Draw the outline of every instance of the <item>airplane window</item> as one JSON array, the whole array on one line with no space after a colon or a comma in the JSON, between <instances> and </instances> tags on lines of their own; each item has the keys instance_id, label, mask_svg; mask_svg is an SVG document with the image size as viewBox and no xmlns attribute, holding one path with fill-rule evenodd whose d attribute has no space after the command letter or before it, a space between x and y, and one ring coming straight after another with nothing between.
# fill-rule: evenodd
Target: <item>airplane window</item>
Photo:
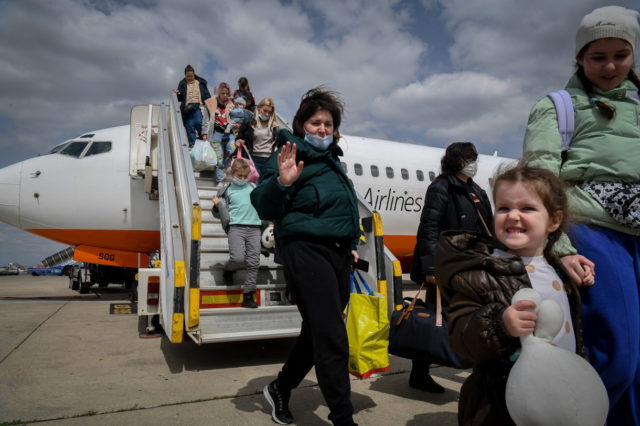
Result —
<instances>
[{"instance_id":1,"label":"airplane window","mask_svg":"<svg viewBox=\"0 0 640 426\"><path fill-rule=\"evenodd\" d=\"M341 162L341 165L345 173L348 173L348 167L346 163L345 162Z\"/></svg>"},{"instance_id":2,"label":"airplane window","mask_svg":"<svg viewBox=\"0 0 640 426\"><path fill-rule=\"evenodd\" d=\"M407 169L402 168L401 171L401 175L403 180L408 180L409 178L409 173Z\"/></svg>"},{"instance_id":3,"label":"airplane window","mask_svg":"<svg viewBox=\"0 0 640 426\"><path fill-rule=\"evenodd\" d=\"M88 142L72 142L62 150L60 152L61 154L66 155L77 158L79 158L82 153L87 145L88 145Z\"/></svg>"},{"instance_id":4,"label":"airplane window","mask_svg":"<svg viewBox=\"0 0 640 426\"><path fill-rule=\"evenodd\" d=\"M363 173L363 168L361 164L355 163L354 166L354 170L356 175L361 176Z\"/></svg>"},{"instance_id":5,"label":"airplane window","mask_svg":"<svg viewBox=\"0 0 640 426\"><path fill-rule=\"evenodd\" d=\"M424 181L424 174L422 170L418 170L417 169L416 174L418 181Z\"/></svg>"},{"instance_id":6,"label":"airplane window","mask_svg":"<svg viewBox=\"0 0 640 426\"><path fill-rule=\"evenodd\" d=\"M377 165L371 165L370 169L372 177L378 177L379 175L379 170Z\"/></svg>"},{"instance_id":7,"label":"airplane window","mask_svg":"<svg viewBox=\"0 0 640 426\"><path fill-rule=\"evenodd\" d=\"M386 167L386 176L389 178L393 178L394 176L394 172L392 167Z\"/></svg>"},{"instance_id":8,"label":"airplane window","mask_svg":"<svg viewBox=\"0 0 640 426\"><path fill-rule=\"evenodd\" d=\"M53 154L58 152L68 145L69 142L65 142L63 143L58 145L52 148L47 154Z\"/></svg>"},{"instance_id":9,"label":"airplane window","mask_svg":"<svg viewBox=\"0 0 640 426\"><path fill-rule=\"evenodd\" d=\"M95 135L93 134L85 134L79 137L80 138L91 138Z\"/></svg>"},{"instance_id":10,"label":"airplane window","mask_svg":"<svg viewBox=\"0 0 640 426\"><path fill-rule=\"evenodd\" d=\"M429 176L431 182L432 181L434 180L436 176L434 172L430 171L428 172Z\"/></svg>"},{"instance_id":11,"label":"airplane window","mask_svg":"<svg viewBox=\"0 0 640 426\"><path fill-rule=\"evenodd\" d=\"M87 151L85 155L85 157L92 155L95 155L108 152L111 150L111 142L93 142Z\"/></svg>"}]
</instances>

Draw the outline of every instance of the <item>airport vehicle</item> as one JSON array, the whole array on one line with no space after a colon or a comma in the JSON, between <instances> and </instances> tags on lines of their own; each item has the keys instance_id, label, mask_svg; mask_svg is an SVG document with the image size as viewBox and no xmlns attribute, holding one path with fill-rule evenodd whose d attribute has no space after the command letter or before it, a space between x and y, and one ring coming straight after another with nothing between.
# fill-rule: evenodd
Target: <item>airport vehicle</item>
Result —
<instances>
[{"instance_id":1,"label":"airport vehicle","mask_svg":"<svg viewBox=\"0 0 640 426\"><path fill-rule=\"evenodd\" d=\"M5 267L0 267L0 275L19 275L20 273L20 267L17 266L11 263Z\"/></svg>"},{"instance_id":2,"label":"airport vehicle","mask_svg":"<svg viewBox=\"0 0 640 426\"><path fill-rule=\"evenodd\" d=\"M48 275L56 275L60 276L63 275L63 270L64 266L60 265L56 265L51 267L43 266L36 266L28 268L27 273L33 276Z\"/></svg>"},{"instance_id":3,"label":"airport vehicle","mask_svg":"<svg viewBox=\"0 0 640 426\"><path fill-rule=\"evenodd\" d=\"M285 284L282 269L269 257L262 256L258 280L258 310L239 309L242 292L240 286L223 286L222 270L228 255L227 240L219 222L211 214L211 198L216 192L211 178L199 177L192 169L183 125L176 97L172 94L168 104L135 106L132 110L130 125L88 132L54 147L49 154L26 160L0 170L0 220L38 235L74 246L74 260L87 263L138 269L138 313L149 316L159 315L165 332L172 342L181 342L185 331L196 343L292 336L298 334L300 318L296 308L288 303L284 295ZM401 303L401 262L406 267L410 262L425 191L439 169L443 149L360 137L344 136L340 143L345 154L343 166L354 183L360 198L359 209L365 238L358 251L372 266L366 276L378 291L388 296L389 310ZM487 189L494 167L507 159L480 155L480 168L475 180ZM160 252L160 267L150 267L149 252ZM236 273L237 282L242 282L243 271Z\"/></svg>"}]
</instances>

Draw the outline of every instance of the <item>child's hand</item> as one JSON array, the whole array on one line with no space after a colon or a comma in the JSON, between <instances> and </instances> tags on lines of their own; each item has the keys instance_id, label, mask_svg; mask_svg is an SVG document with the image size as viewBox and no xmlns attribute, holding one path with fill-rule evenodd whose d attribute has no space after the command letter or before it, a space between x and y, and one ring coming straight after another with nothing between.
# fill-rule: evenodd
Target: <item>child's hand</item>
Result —
<instances>
[{"instance_id":1,"label":"child's hand","mask_svg":"<svg viewBox=\"0 0 640 426\"><path fill-rule=\"evenodd\" d=\"M217 206L219 204L220 200L220 198L216 196L215 195L212 199L213 203Z\"/></svg>"},{"instance_id":2,"label":"child's hand","mask_svg":"<svg viewBox=\"0 0 640 426\"><path fill-rule=\"evenodd\" d=\"M520 300L506 309L503 313L502 318L508 333L513 337L518 337L529 334L534 332L537 319L537 314L529 310L535 309L536 305L533 301L527 300Z\"/></svg>"}]
</instances>

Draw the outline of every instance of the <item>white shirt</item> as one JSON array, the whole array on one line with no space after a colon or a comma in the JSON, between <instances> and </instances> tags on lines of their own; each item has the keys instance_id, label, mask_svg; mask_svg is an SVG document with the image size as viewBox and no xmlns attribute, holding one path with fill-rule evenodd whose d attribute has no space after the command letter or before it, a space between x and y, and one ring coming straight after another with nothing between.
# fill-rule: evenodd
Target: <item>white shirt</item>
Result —
<instances>
[{"instance_id":1,"label":"white shirt","mask_svg":"<svg viewBox=\"0 0 640 426\"><path fill-rule=\"evenodd\" d=\"M560 306L564 314L564 321L563 326L558 333L552 340L552 344L559 347L574 353L576 352L576 340L571 317L568 297L561 279L557 274L555 270L546 260L543 255L533 257L521 257L524 264L533 289L537 291L540 295L542 300L549 299L556 301ZM496 257L513 257L513 254L497 249L491 254Z\"/></svg>"}]
</instances>

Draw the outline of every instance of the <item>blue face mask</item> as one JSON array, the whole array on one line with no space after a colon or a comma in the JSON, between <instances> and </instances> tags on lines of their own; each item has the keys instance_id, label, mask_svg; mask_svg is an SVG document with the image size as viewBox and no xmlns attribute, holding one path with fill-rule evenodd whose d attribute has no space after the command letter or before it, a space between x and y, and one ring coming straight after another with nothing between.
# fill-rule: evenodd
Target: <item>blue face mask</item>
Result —
<instances>
[{"instance_id":1,"label":"blue face mask","mask_svg":"<svg viewBox=\"0 0 640 426\"><path fill-rule=\"evenodd\" d=\"M268 121L269 119L269 117L265 116L262 114L258 114L258 115L260 119L260 120L264 121Z\"/></svg>"},{"instance_id":2,"label":"blue face mask","mask_svg":"<svg viewBox=\"0 0 640 426\"><path fill-rule=\"evenodd\" d=\"M306 132L304 140L309 144L316 149L321 151L325 151L330 146L333 141L333 135L329 135L324 138Z\"/></svg>"},{"instance_id":3,"label":"blue face mask","mask_svg":"<svg viewBox=\"0 0 640 426\"><path fill-rule=\"evenodd\" d=\"M231 179L232 184L239 186L243 186L247 184L248 181L245 179L238 178L236 177L232 177L232 181Z\"/></svg>"}]
</instances>

